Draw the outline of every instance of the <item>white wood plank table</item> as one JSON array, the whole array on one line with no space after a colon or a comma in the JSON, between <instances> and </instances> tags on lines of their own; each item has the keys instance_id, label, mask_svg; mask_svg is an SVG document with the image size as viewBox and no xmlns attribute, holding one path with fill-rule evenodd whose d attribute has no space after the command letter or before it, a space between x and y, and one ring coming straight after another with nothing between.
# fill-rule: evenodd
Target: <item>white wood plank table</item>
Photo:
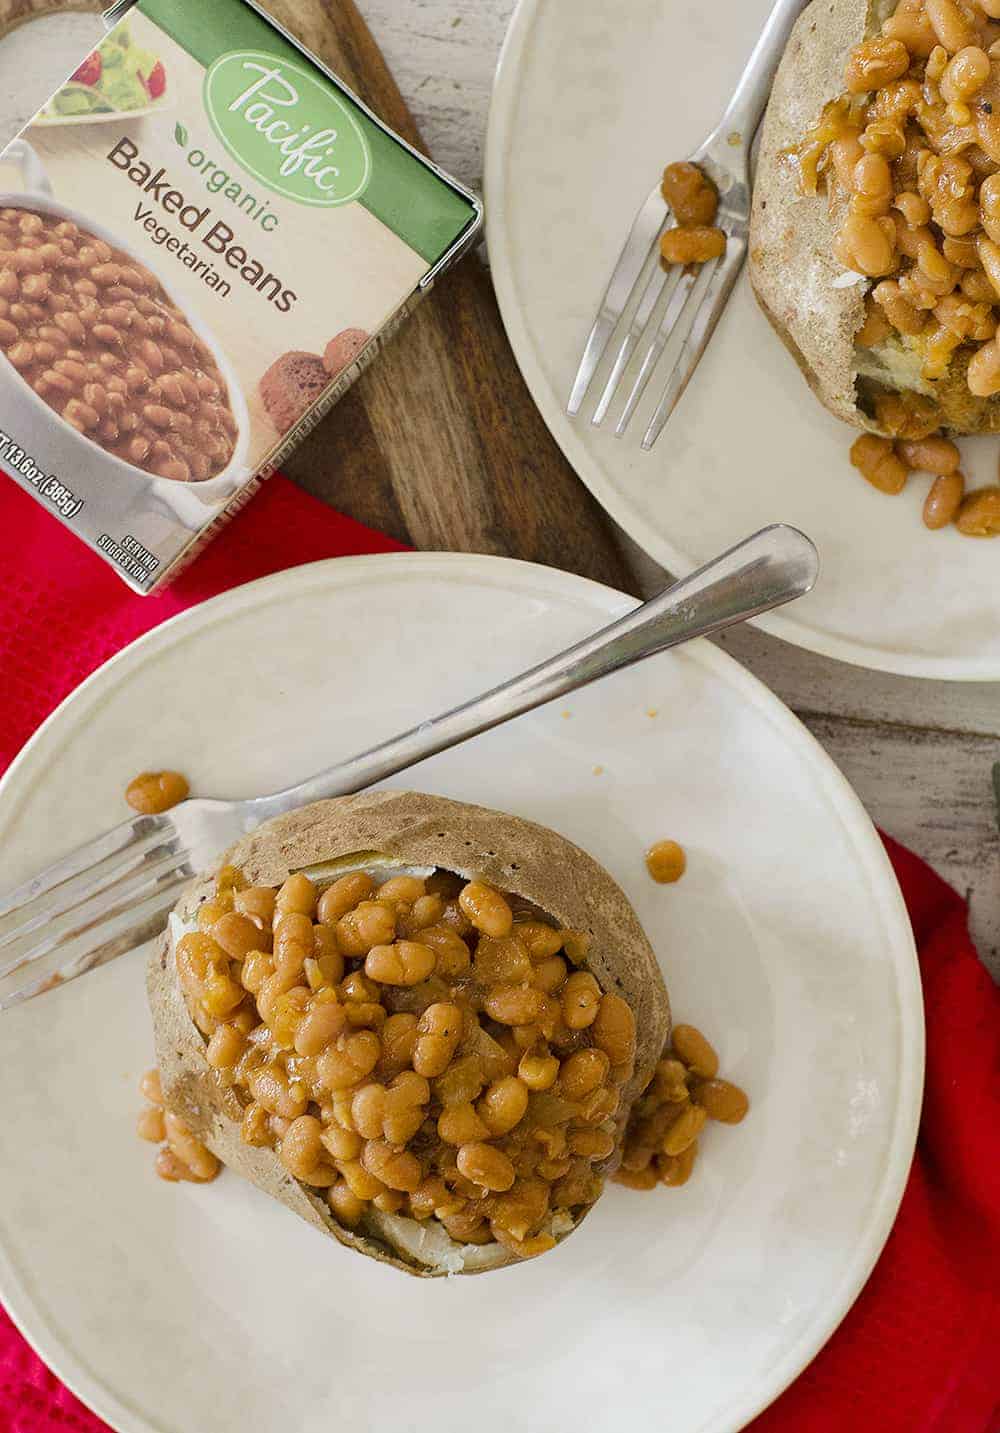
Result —
<instances>
[{"instance_id":1,"label":"white wood plank table","mask_svg":"<svg viewBox=\"0 0 1000 1433\"><path fill-rule=\"evenodd\" d=\"M748 628L723 639L723 646L767 683L798 713L852 782L877 824L922 855L971 901L974 934L983 957L1000 980L1000 838L991 774L1000 757L1000 685L927 682L871 673L802 651ZM493 73L514 0L357 0L436 159L461 178L480 188L486 119ZM101 31L95 16L67 14L35 21L7 38L0 49L0 145L9 137L76 64ZM645 589L652 591L664 581L658 569L623 538L628 559Z\"/></svg>"}]
</instances>

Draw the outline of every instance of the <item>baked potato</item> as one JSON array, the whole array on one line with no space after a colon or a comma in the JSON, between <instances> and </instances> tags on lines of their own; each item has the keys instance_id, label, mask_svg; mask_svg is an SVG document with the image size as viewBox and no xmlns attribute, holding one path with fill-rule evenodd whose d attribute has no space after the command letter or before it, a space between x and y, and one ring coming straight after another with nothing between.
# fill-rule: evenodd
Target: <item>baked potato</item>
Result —
<instances>
[{"instance_id":1,"label":"baked potato","mask_svg":"<svg viewBox=\"0 0 1000 1433\"><path fill-rule=\"evenodd\" d=\"M281 887L293 873L305 872L320 893L349 873L370 873L381 882L405 872L412 878L438 873L444 891L448 872L510 897L518 922L530 921L535 937L554 923L565 938L557 948L570 951L569 932L576 932L572 974L562 973L563 1009L570 979L590 989L589 971L599 986L599 1013L626 1003L634 1018L633 1059L616 1067L597 1048L599 1033L569 1028L568 1050L594 1049L606 1074L609 1116L603 1124L606 1148L592 1141L595 1199L605 1176L617 1167L629 1111L649 1081L670 1032L670 1006L656 958L624 893L589 855L554 832L514 816L429 795L382 790L313 804L271 821L244 838L223 857L220 868L238 878L236 912L250 901L240 899L238 887L247 882L252 889ZM199 909L221 919L207 904L217 899L214 874L196 879L180 898L148 965L148 989L164 1102L218 1158L328 1236L355 1250L417 1276L486 1272L516 1261L521 1256L508 1241L459 1242L435 1216L419 1220L393 1210L393 1198L367 1205L363 1216L346 1222L337 1217L324 1188L291 1175L280 1138L270 1148L246 1143L241 1133L249 1096L232 1075L209 1064L208 1052L218 1024L193 1005L183 945L199 928ZM455 1056L503 1047L517 1056L531 1046L484 1016L481 1028L476 1009L503 1015L490 1001L496 989L510 993L514 985L476 986L481 959L511 958L499 938L490 945L483 933L490 924L484 915L476 932L467 937L473 952L472 967L452 982L466 1006L466 1023ZM443 999L431 987L444 968L439 965L432 977L418 969L408 988L402 973L389 977L400 983L380 988L388 1009L402 1008L384 993L393 989L404 1010L426 1012L428 999ZM569 1235L587 1213L592 1201L560 1208L555 1197L544 1221L547 1246ZM370 972L380 976L391 947L382 943L349 978L357 985L351 996L372 1002ZM339 1011L345 981L317 996L323 983L305 961L313 995L300 986L302 1008L313 999L328 999ZM392 921L418 944L425 931L409 929L417 911L409 904L393 907ZM531 1093L530 1102L570 1095L564 1054L559 1083L545 1097ZM254 1001L265 1004L258 985L256 996L238 1006L249 1014L243 1033L261 1017ZM249 978L249 950L241 967L234 960L231 973ZM344 977L345 966L334 941L334 974ZM360 906L333 928L344 942L343 920L356 922ZM223 939L221 926L203 920L200 928ZM291 1034L284 1039L292 1055L303 1048ZM434 1095L423 1113L439 1119ZM429 1121L415 1138L433 1138ZM258 923L267 933L261 943L270 945L270 922ZM262 1019L255 1036L271 1039ZM274 947L278 951L280 921L274 920ZM528 926L515 924L512 931L528 938ZM326 1098L352 1097L353 1086ZM475 1109L465 1104L462 1118L475 1119ZM227 932L238 927L230 914ZM535 984L534 970L523 981ZM471 887L462 885L461 903ZM322 918L322 900L313 910ZM290 1120L278 1122L286 1134ZM560 1051L556 1034L552 1054ZM357 959L361 947L349 947Z\"/></svg>"},{"instance_id":2,"label":"baked potato","mask_svg":"<svg viewBox=\"0 0 1000 1433\"><path fill-rule=\"evenodd\" d=\"M776 77L761 136L750 233L749 275L759 303L820 401L837 417L856 427L891 437L921 437L937 429L960 434L1000 432L1000 355L993 337L1000 294L991 271L1000 253L993 241L991 219L978 211L980 187L998 168L993 117L993 99L1000 96L1000 59L986 52L1000 31L991 16L998 8L992 1L981 8L953 0L813 0L796 24ZM863 143L866 155L883 155L892 173L893 203L867 209L889 236L892 258L862 273L845 264L838 242L854 197L817 139L832 117ZM901 49L905 38L903 58L864 91L864 80L847 84L857 48L862 42ZM975 90L949 91L949 72L957 54L973 53L979 71ZM886 321L877 304L903 287L909 300L905 333ZM928 291L919 288L918 244L927 242L929 261L944 274ZM918 216L913 229L897 202L904 191ZM820 159L819 184L803 167ZM944 206L961 197L961 215ZM875 115L883 133L864 128ZM875 342L865 326L874 311Z\"/></svg>"}]
</instances>

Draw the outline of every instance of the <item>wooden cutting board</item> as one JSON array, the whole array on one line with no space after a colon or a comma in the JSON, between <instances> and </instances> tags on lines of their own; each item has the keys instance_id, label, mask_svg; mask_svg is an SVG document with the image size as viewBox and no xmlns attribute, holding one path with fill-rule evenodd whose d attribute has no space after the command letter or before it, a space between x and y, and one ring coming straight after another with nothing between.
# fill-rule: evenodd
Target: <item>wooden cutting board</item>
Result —
<instances>
[{"instance_id":1,"label":"wooden cutting board","mask_svg":"<svg viewBox=\"0 0 1000 1433\"><path fill-rule=\"evenodd\" d=\"M630 591L635 586L607 519L570 468L548 432L521 377L504 332L488 272L477 255L471 255L446 276L360 380L285 466L285 472L311 493L361 521L424 550L444 549L507 555L564 568ZM420 135L378 48L352 0L264 0L269 10L410 143L423 148ZM107 8L90 0L0 0L0 35L40 15Z\"/></svg>"}]
</instances>

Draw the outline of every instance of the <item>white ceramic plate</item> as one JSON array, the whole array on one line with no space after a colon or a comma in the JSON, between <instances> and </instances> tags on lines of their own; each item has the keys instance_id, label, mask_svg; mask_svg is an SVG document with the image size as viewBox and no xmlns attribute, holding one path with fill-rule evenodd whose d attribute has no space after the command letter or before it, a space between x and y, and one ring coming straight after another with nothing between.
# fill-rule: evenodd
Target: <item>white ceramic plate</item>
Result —
<instances>
[{"instance_id":1,"label":"white ceramic plate","mask_svg":"<svg viewBox=\"0 0 1000 1433\"><path fill-rule=\"evenodd\" d=\"M492 104L486 165L490 257L503 317L522 371L554 437L600 502L649 553L679 577L764 524L782 520L804 529L820 546L824 568L815 592L784 613L760 619L760 626L806 648L870 667L927 677L1000 680L1000 542L966 540L953 530L928 534L920 516L927 478L915 477L905 495L893 501L870 488L848 464L848 448L855 434L821 409L752 297L745 272L688 391L651 454L640 452L640 439L663 386L654 380L625 439L614 438L612 421L598 431L589 420L600 386L580 419L566 417L565 403L596 308L636 210L667 161L688 155L717 121L773 0L725 0L708 8L699 0L632 0L624 7L601 0L520 0L501 60ZM968 442L965 465L977 484L996 482L997 441Z\"/></svg>"},{"instance_id":2,"label":"white ceramic plate","mask_svg":"<svg viewBox=\"0 0 1000 1433\"><path fill-rule=\"evenodd\" d=\"M551 825L591 850L627 889L662 959L677 1018L695 1019L718 1042L724 1069L752 1093L752 1113L739 1129L712 1128L690 1186L644 1196L613 1186L577 1234L545 1259L484 1277L425 1283L337 1248L232 1174L207 1187L168 1187L154 1178L151 1150L133 1137L137 1081L152 1052L140 952L0 1018L0 1298L50 1365L118 1430L315 1433L433 1427L440 1433L573 1429L733 1433L802 1369L845 1314L881 1249L896 1211L914 1145L922 1078L922 1008L910 929L890 867L864 811L829 759L773 695L710 644L649 662L413 770L410 785L509 809ZM238 796L279 787L509 675L622 614L630 599L560 572L488 558L426 555L324 562L241 588L165 625L102 668L44 726L0 786L0 836L6 882L123 817L122 788L138 769L168 765L184 769L197 792ZM655 887L643 869L643 848L667 834L687 844L690 870L678 887Z\"/></svg>"}]
</instances>

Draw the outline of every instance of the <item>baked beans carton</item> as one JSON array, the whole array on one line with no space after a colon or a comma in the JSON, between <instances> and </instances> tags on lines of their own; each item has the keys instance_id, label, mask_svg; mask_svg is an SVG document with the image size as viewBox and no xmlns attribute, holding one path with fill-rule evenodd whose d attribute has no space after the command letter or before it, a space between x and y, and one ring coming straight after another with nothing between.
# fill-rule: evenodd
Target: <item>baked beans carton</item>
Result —
<instances>
[{"instance_id":1,"label":"baked beans carton","mask_svg":"<svg viewBox=\"0 0 1000 1433\"><path fill-rule=\"evenodd\" d=\"M474 241L483 220L478 200L393 134L321 64L248 0L140 0L115 7L107 37L0 156L0 467L110 562L133 589L148 594L168 580L254 491L337 400L438 276Z\"/></svg>"}]
</instances>

